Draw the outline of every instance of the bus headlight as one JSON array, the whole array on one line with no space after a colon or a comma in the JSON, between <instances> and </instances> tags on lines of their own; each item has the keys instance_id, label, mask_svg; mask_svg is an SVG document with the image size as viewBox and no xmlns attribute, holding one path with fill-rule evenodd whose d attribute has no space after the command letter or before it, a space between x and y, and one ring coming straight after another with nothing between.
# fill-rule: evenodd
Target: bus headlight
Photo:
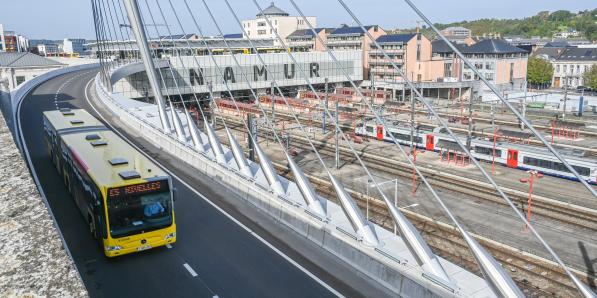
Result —
<instances>
[{"instance_id":1,"label":"bus headlight","mask_svg":"<svg viewBox=\"0 0 597 298\"><path fill-rule=\"evenodd\" d=\"M123 247L121 246L105 246L105 250L108 251L115 251L123 249Z\"/></svg>"},{"instance_id":2,"label":"bus headlight","mask_svg":"<svg viewBox=\"0 0 597 298\"><path fill-rule=\"evenodd\" d=\"M176 237L176 232L174 232L167 234L164 238L164 240L166 240Z\"/></svg>"}]
</instances>

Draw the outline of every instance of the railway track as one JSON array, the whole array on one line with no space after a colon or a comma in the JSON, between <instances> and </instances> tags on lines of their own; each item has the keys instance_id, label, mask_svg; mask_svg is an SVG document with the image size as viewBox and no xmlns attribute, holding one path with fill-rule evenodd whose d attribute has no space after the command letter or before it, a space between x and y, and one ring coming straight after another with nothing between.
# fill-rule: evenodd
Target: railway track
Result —
<instances>
[{"instance_id":1,"label":"railway track","mask_svg":"<svg viewBox=\"0 0 597 298\"><path fill-rule=\"evenodd\" d=\"M554 262L525 252L478 235L472 234L474 238L482 244L510 274L527 296L532 297L544 297L548 296L563 297L578 297L576 289L564 271ZM435 253L480 275L480 272L474 258L460 234L454 227L402 208L400 209L417 228ZM367 209L367 200L369 204L370 219L377 224L389 230L394 232L394 224L383 201L373 197L369 197L357 191L347 189L362 210ZM310 175L306 175L319 194L337 203L336 197L329 182ZM273 163L279 173L289 179L293 179L286 165ZM586 282L590 279L595 280L595 276L589 277L584 273L573 269L574 273Z\"/></svg>"},{"instance_id":2,"label":"railway track","mask_svg":"<svg viewBox=\"0 0 597 298\"><path fill-rule=\"evenodd\" d=\"M597 232L597 210L584 207L537 195L533 195L533 213L539 215L571 225ZM468 196L503 205L507 205L490 184L424 167L419 167L420 171L427 177L430 183L434 186L468 195ZM360 151L360 156L371 168L409 179L412 175L412 167L407 163ZM503 187L502 191L521 208L528 197L528 193ZM320 153L332 157L335 153L334 145L312 140ZM305 148L309 147L307 140L300 136L292 135L292 143L298 147ZM354 159L353 153L345 146L341 146L340 154L346 160ZM244 131L240 126L240 122L235 118L227 118L231 122L238 124L233 129Z\"/></svg>"},{"instance_id":3,"label":"railway track","mask_svg":"<svg viewBox=\"0 0 597 298\"><path fill-rule=\"evenodd\" d=\"M508 271L528 297L578 297L576 289L565 273L555 262L476 234L472 234ZM455 227L405 209L400 209L418 229L435 253L480 275L477 264L464 241ZM534 213L597 232L597 211L542 197L534 197ZM432 185L468 194L473 197L497 203L504 204L502 199L497 197L495 191L488 184L432 170L420 168ZM366 210L369 201L370 220L390 231L394 231L394 224L383 201L351 189L347 189L362 210ZM406 163L371 156L364 152L361 157L370 167L383 170L393 168L393 174L405 177L411 177L412 171ZM312 175L307 176L319 194L337 203L330 183ZM286 165L274 162L274 166L280 175L292 180L292 175ZM526 193L505 189L506 194L515 201L522 199L526 200ZM575 269L570 269L585 282L592 281L597 284L597 278ZM334 148L320 142L315 144L321 154L333 154ZM342 148L341 153L345 158L349 158L348 148ZM300 137L293 136L293 143L299 142ZM302 139L302 145L306 147L306 140ZM239 131L241 127L230 127ZM389 161L396 166L388 166Z\"/></svg>"}]
</instances>

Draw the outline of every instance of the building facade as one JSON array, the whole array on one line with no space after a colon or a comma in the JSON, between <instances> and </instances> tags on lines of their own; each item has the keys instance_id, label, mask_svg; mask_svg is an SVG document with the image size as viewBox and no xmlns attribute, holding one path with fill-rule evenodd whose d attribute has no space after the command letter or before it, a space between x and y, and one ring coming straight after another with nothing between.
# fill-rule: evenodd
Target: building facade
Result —
<instances>
[{"instance_id":1,"label":"building facade","mask_svg":"<svg viewBox=\"0 0 597 298\"><path fill-rule=\"evenodd\" d=\"M580 86L585 86L583 77L585 72L587 72L592 66L597 65L597 48L567 48L562 51L560 55L556 57L551 61L554 68L554 72L552 80L552 87L559 88L566 86L573 88Z\"/></svg>"},{"instance_id":2,"label":"building facade","mask_svg":"<svg viewBox=\"0 0 597 298\"><path fill-rule=\"evenodd\" d=\"M58 44L38 44L37 46L37 50L40 56L57 56L60 50Z\"/></svg>"},{"instance_id":3,"label":"building facade","mask_svg":"<svg viewBox=\"0 0 597 298\"><path fill-rule=\"evenodd\" d=\"M63 52L66 54L74 55L72 54L80 55L84 53L85 49L84 45L87 41L84 39L73 39L66 38L63 42Z\"/></svg>"},{"instance_id":4,"label":"building facade","mask_svg":"<svg viewBox=\"0 0 597 298\"><path fill-rule=\"evenodd\" d=\"M329 34L327 40L327 46L330 50L339 51L362 51L363 71L364 71L363 75L365 79L369 79L369 50L370 52L372 42L368 36L363 31L361 27L351 27L345 25L337 29L336 29ZM378 25L371 25L369 26L364 26L368 33L375 39L387 33Z\"/></svg>"},{"instance_id":5,"label":"building facade","mask_svg":"<svg viewBox=\"0 0 597 298\"><path fill-rule=\"evenodd\" d=\"M295 52L318 51L324 51L324 47L320 40L320 39L325 43L327 43L327 36L335 29L323 28L315 28L317 35L314 34L312 30L308 29L303 29L297 30L290 34L286 39L286 44L290 51Z\"/></svg>"},{"instance_id":6,"label":"building facade","mask_svg":"<svg viewBox=\"0 0 597 298\"><path fill-rule=\"evenodd\" d=\"M511 45L502 39L484 39L470 46L464 45L457 45L457 47L463 54L475 67L485 79L492 83L500 90L518 90L523 89L526 81L527 67L529 52ZM456 76L458 81L469 81L478 79L472 70L461 61L445 43L439 41L434 43L433 51L435 55L444 59L446 72L450 72L452 76Z\"/></svg>"},{"instance_id":7,"label":"building facade","mask_svg":"<svg viewBox=\"0 0 597 298\"><path fill-rule=\"evenodd\" d=\"M465 38L467 37L471 37L471 30L463 27L450 27L446 28L441 31L444 36L448 38L453 37L461 37Z\"/></svg>"},{"instance_id":8,"label":"building facade","mask_svg":"<svg viewBox=\"0 0 597 298\"><path fill-rule=\"evenodd\" d=\"M273 39L276 46L280 44L276 36L276 31L282 40L285 40L289 35L297 30L310 28L301 16L290 16L288 13L277 7L272 2L270 6L264 9L263 8L263 13L258 13L255 19L245 20L242 21L242 25L245 32L244 38L259 39ZM317 26L316 17L305 17L313 27ZM268 19L271 23L272 27L269 26Z\"/></svg>"},{"instance_id":9,"label":"building facade","mask_svg":"<svg viewBox=\"0 0 597 298\"><path fill-rule=\"evenodd\" d=\"M381 51L373 44L369 56L370 79L374 81L399 82L403 81L399 71L394 68L392 63L396 65L412 82L424 82L437 81L444 76L444 63L442 59L432 59L432 49L431 42L426 37L419 33L411 34L394 34L381 36L375 41L380 45ZM384 52L389 56L390 60L385 58Z\"/></svg>"}]
</instances>

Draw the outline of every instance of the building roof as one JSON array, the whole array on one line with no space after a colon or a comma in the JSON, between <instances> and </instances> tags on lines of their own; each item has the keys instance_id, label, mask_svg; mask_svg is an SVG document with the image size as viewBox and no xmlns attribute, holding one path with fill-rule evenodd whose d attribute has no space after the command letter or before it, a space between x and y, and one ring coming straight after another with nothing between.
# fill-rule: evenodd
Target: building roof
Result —
<instances>
[{"instance_id":1,"label":"building roof","mask_svg":"<svg viewBox=\"0 0 597 298\"><path fill-rule=\"evenodd\" d=\"M191 39L196 35L192 33L188 33L190 34L179 34L163 36L160 36L160 39L167 40L178 40Z\"/></svg>"},{"instance_id":2,"label":"building roof","mask_svg":"<svg viewBox=\"0 0 597 298\"><path fill-rule=\"evenodd\" d=\"M451 48L443 41L443 40L439 39L431 42L432 46L432 53L451 53L453 52ZM463 51L464 48L466 48L466 45L464 44L453 43L453 45L455 45L457 49Z\"/></svg>"},{"instance_id":3,"label":"building roof","mask_svg":"<svg viewBox=\"0 0 597 298\"><path fill-rule=\"evenodd\" d=\"M313 30L309 29L298 29L300 30L296 30L288 36L289 38L296 37L294 38L303 37L314 37ZM324 30L327 31L331 31L335 29L323 28L314 28L314 30L318 33L319 33Z\"/></svg>"},{"instance_id":4,"label":"building roof","mask_svg":"<svg viewBox=\"0 0 597 298\"><path fill-rule=\"evenodd\" d=\"M262 10L262 12L261 12L256 15L257 17L266 16L289 16L289 13L286 12L279 8L274 5L274 2L271 2L270 6Z\"/></svg>"},{"instance_id":5,"label":"building roof","mask_svg":"<svg viewBox=\"0 0 597 298\"><path fill-rule=\"evenodd\" d=\"M550 41L552 42L548 42L543 46L546 48L550 48L557 47L561 48L565 47L569 47L571 45L566 41Z\"/></svg>"},{"instance_id":6,"label":"building roof","mask_svg":"<svg viewBox=\"0 0 597 298\"><path fill-rule=\"evenodd\" d=\"M27 67L42 66L60 66L65 65L50 59L26 52L19 52L15 53L0 53L0 67L11 68Z\"/></svg>"},{"instance_id":7,"label":"building roof","mask_svg":"<svg viewBox=\"0 0 597 298\"><path fill-rule=\"evenodd\" d=\"M243 33L235 33L231 34L225 34L224 33L223 38L228 39L234 39L243 38Z\"/></svg>"},{"instance_id":8,"label":"building roof","mask_svg":"<svg viewBox=\"0 0 597 298\"><path fill-rule=\"evenodd\" d=\"M361 27L357 26L352 26L344 25L330 33L330 35L364 35L364 33ZM364 26L366 30L370 30L373 27L377 27L377 25L370 25L368 26Z\"/></svg>"},{"instance_id":9,"label":"building roof","mask_svg":"<svg viewBox=\"0 0 597 298\"><path fill-rule=\"evenodd\" d=\"M565 49L566 48L558 47L542 47L544 48L540 48L535 51L534 56L536 56L544 58L549 60L554 59L555 59L560 56L560 55Z\"/></svg>"},{"instance_id":10,"label":"building roof","mask_svg":"<svg viewBox=\"0 0 597 298\"><path fill-rule=\"evenodd\" d=\"M560 56L555 59L558 61L597 61L597 48L566 48L560 55Z\"/></svg>"},{"instance_id":11,"label":"building roof","mask_svg":"<svg viewBox=\"0 0 597 298\"><path fill-rule=\"evenodd\" d=\"M494 54L517 53L526 53L527 51L514 46L501 39L484 39L471 46L464 47L463 50L464 53L475 53Z\"/></svg>"},{"instance_id":12,"label":"building roof","mask_svg":"<svg viewBox=\"0 0 597 298\"><path fill-rule=\"evenodd\" d=\"M411 33L409 34L395 34L383 35L376 39L377 43L405 43L409 41L414 37L417 35L415 33Z\"/></svg>"}]
</instances>

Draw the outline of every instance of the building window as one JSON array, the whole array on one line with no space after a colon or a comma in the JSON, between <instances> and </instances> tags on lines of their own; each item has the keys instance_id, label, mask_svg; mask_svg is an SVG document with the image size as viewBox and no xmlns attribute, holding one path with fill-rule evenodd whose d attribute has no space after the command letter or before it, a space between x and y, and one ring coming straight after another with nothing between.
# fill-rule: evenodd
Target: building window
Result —
<instances>
[{"instance_id":1,"label":"building window","mask_svg":"<svg viewBox=\"0 0 597 298\"><path fill-rule=\"evenodd\" d=\"M258 30L258 35L263 35L267 33L267 31L265 30Z\"/></svg>"},{"instance_id":2,"label":"building window","mask_svg":"<svg viewBox=\"0 0 597 298\"><path fill-rule=\"evenodd\" d=\"M566 73L567 71L567 65L563 65L563 72Z\"/></svg>"},{"instance_id":3,"label":"building window","mask_svg":"<svg viewBox=\"0 0 597 298\"><path fill-rule=\"evenodd\" d=\"M16 84L17 86L21 84L25 81L25 76L16 76Z\"/></svg>"},{"instance_id":4,"label":"building window","mask_svg":"<svg viewBox=\"0 0 597 298\"><path fill-rule=\"evenodd\" d=\"M261 27L262 26L266 26L266 23L264 22L258 22L258 26Z\"/></svg>"},{"instance_id":5,"label":"building window","mask_svg":"<svg viewBox=\"0 0 597 298\"><path fill-rule=\"evenodd\" d=\"M558 65L560 64L556 65L556 73L560 73L560 65Z\"/></svg>"}]
</instances>

